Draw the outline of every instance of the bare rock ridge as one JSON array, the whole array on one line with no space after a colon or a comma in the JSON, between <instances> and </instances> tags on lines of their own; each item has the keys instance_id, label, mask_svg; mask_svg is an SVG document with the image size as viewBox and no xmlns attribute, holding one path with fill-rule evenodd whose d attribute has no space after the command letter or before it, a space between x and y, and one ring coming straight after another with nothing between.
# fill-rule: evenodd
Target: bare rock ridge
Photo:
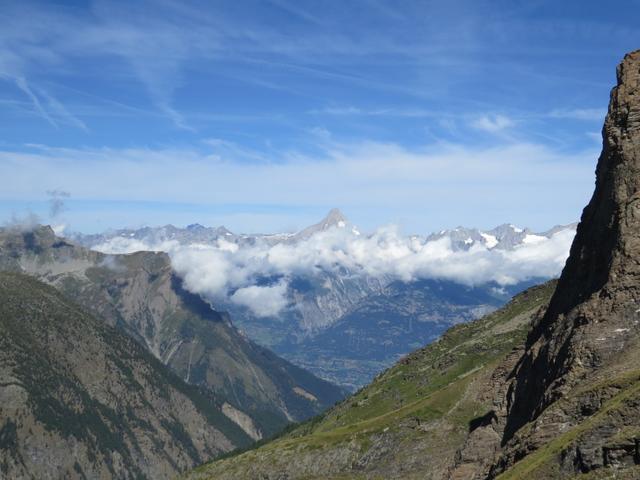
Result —
<instances>
[{"instance_id":1,"label":"bare rock ridge","mask_svg":"<svg viewBox=\"0 0 640 480\"><path fill-rule=\"evenodd\" d=\"M473 478L493 478L502 473L505 478L522 478L526 474L533 478L562 478L579 473L586 473L603 467L620 468L640 463L636 452L640 430L640 404L638 400L638 374L640 306L640 130L640 50L627 54L617 70L617 86L612 90L609 108L603 130L603 149L596 168L596 186L592 198L584 210L570 254L548 308L528 334L524 352L508 381L496 393L496 398L505 397L505 402L496 401L492 423L473 430L460 454L461 459L476 447L489 429L495 432L493 449L496 453L491 468L487 465L476 470ZM458 464L458 473L472 471L463 469Z\"/></svg>"},{"instance_id":2,"label":"bare rock ridge","mask_svg":"<svg viewBox=\"0 0 640 480\"><path fill-rule=\"evenodd\" d=\"M512 399L506 433L507 437L520 426L536 417L544 408L594 369L599 368L623 348L629 339L637 333L638 304L640 300L640 154L640 50L627 55L617 70L618 85L612 91L608 114L603 129L603 150L596 169L596 186L592 199L584 210L568 260L546 314L528 337L526 355L522 358L512 389ZM604 334L617 329L623 334L599 340Z\"/></svg>"},{"instance_id":3,"label":"bare rock ridge","mask_svg":"<svg viewBox=\"0 0 640 480\"><path fill-rule=\"evenodd\" d=\"M302 240L307 239L319 232L325 231L332 227L344 227L348 222L347 218L343 215L341 211L336 208L332 208L328 213L319 223L310 226L293 235L289 240Z\"/></svg>"}]
</instances>

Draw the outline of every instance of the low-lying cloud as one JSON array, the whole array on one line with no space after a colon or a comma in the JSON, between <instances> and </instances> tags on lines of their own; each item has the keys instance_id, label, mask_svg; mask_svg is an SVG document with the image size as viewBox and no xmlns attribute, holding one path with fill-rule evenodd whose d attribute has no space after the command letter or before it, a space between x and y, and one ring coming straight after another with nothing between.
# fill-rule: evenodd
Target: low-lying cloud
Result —
<instances>
[{"instance_id":1,"label":"low-lying cloud","mask_svg":"<svg viewBox=\"0 0 640 480\"><path fill-rule=\"evenodd\" d=\"M254 285L241 288L231 295L230 300L235 303L249 308L254 314L260 317L264 317L275 316L286 307L288 302L286 297L287 289L287 282L281 281L272 286L260 286Z\"/></svg>"},{"instance_id":2,"label":"low-lying cloud","mask_svg":"<svg viewBox=\"0 0 640 480\"><path fill-rule=\"evenodd\" d=\"M332 228L295 243L280 243L273 245L259 238L254 244L241 246L221 238L214 245L192 244L187 245L169 241L153 245L134 239L117 237L93 248L106 253L128 253L140 250L166 251L170 255L174 268L184 280L186 288L213 300L229 302L246 307L259 316L274 316L289 306L289 282L296 277L313 277L326 272L339 272L343 276L363 276L380 279L410 281L427 278L449 280L468 285L479 285L492 282L505 286L534 278L557 276L564 265L575 233L573 229L562 230L550 237L535 237L536 241L517 246L512 250L490 249L477 241L467 250L456 250L448 237L428 241L424 238L403 236L395 226L381 227L371 235L358 235L348 228Z\"/></svg>"}]
</instances>

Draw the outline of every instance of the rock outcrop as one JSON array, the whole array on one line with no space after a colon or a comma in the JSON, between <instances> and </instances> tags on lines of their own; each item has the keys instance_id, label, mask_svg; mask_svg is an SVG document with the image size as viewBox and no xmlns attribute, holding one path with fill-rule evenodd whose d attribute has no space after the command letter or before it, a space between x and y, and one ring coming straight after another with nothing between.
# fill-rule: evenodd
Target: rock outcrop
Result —
<instances>
[{"instance_id":1,"label":"rock outcrop","mask_svg":"<svg viewBox=\"0 0 640 480\"><path fill-rule=\"evenodd\" d=\"M603 130L603 150L596 169L596 186L592 199L584 210L568 260L546 314L530 333L527 341L526 352L520 361L509 389L509 405L503 440L507 447L505 455L493 469L497 472L509 466L524 453L541 446L601 411L608 399L619 394L624 387L607 385L588 392L579 392L587 385L593 385L596 379L608 380L629 374L636 367L620 360L637 350L640 315L640 50L627 55L617 70L618 85L612 91L608 113ZM608 463L605 454L609 441L620 432L621 426L640 428L640 404L623 411L618 422L606 422L576 442L575 451L565 451L561 464L564 469L586 472ZM532 431L518 432L532 422ZM557 408L549 408L558 402Z\"/></svg>"},{"instance_id":2,"label":"rock outcrop","mask_svg":"<svg viewBox=\"0 0 640 480\"><path fill-rule=\"evenodd\" d=\"M618 354L637 333L640 303L640 51L627 55L618 69L618 86L613 89L608 113L603 130L603 151L598 161L595 193L584 212L566 265L546 314L529 335L526 354L522 360L514 382L506 436L510 435L525 423L531 420L578 381L604 365L614 356Z\"/></svg>"}]
</instances>

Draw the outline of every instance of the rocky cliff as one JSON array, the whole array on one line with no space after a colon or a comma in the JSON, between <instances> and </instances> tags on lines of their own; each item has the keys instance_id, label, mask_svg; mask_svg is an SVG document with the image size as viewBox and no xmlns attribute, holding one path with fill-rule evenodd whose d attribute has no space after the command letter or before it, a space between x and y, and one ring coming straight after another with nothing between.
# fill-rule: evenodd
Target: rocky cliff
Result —
<instances>
[{"instance_id":1,"label":"rocky cliff","mask_svg":"<svg viewBox=\"0 0 640 480\"><path fill-rule=\"evenodd\" d=\"M607 364L623 350L635 336L640 296L640 152L640 52L628 54L618 69L618 86L612 91L609 109L603 131L603 151L598 161L595 192L582 216L570 255L546 314L529 335L526 354L520 363L513 387L507 436L532 419L581 379Z\"/></svg>"},{"instance_id":2,"label":"rocky cliff","mask_svg":"<svg viewBox=\"0 0 640 480\"><path fill-rule=\"evenodd\" d=\"M494 431L493 455L476 463L475 478L493 477L505 471L503 478L564 478L597 470L596 475L606 475L599 469L623 470L639 463L638 446L640 439L640 373L638 369L640 320L640 132L640 51L627 54L617 71L617 85L612 91L608 113L603 130L603 150L596 169L596 186L592 199L584 210L568 260L546 313L529 333L524 353L507 383L500 389L507 399L493 413L496 421L471 433L466 449L476 448L479 439L486 437L488 428ZM467 464L462 471L470 478Z\"/></svg>"}]
</instances>

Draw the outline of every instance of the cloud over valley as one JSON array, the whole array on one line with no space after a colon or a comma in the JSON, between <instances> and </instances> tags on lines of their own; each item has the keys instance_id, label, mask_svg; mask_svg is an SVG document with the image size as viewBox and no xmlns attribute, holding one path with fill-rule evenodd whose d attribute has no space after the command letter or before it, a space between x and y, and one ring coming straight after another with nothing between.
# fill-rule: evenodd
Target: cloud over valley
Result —
<instances>
[{"instance_id":1,"label":"cloud over valley","mask_svg":"<svg viewBox=\"0 0 640 480\"><path fill-rule=\"evenodd\" d=\"M481 232L477 240L465 239L463 249L449 233L428 237L404 236L396 226L381 227L369 235L361 234L349 225L341 224L315 233L307 238L291 240L284 236L277 241L270 236L238 237L228 240L222 236L212 243L188 243L171 240L152 242L120 236L110 238L92 248L107 253L129 253L141 250L165 251L170 255L174 268L184 280L186 288L215 302L227 302L248 308L256 316L274 316L290 306L291 280L298 278L319 278L327 272L345 278L355 277L377 279L384 283L396 280L407 282L423 279L443 279L466 285L492 284L507 286L535 278L551 278L559 274L568 255L575 231L572 226L544 235L535 235L510 226L522 241L508 248L494 247L495 237Z\"/></svg>"}]
</instances>

